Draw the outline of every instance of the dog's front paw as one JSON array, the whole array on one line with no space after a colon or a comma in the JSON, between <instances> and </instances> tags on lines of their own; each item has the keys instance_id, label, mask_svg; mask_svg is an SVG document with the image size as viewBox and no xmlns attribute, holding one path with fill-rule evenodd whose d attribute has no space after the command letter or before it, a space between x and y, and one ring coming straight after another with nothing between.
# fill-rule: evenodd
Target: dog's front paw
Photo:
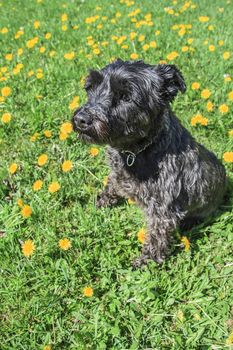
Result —
<instances>
[{"instance_id":1,"label":"dog's front paw","mask_svg":"<svg viewBox=\"0 0 233 350\"><path fill-rule=\"evenodd\" d=\"M150 256L144 255L143 254L137 258L132 262L132 266L134 270L140 268L144 268L147 264L149 257Z\"/></svg>"},{"instance_id":2,"label":"dog's front paw","mask_svg":"<svg viewBox=\"0 0 233 350\"><path fill-rule=\"evenodd\" d=\"M112 196L108 193L103 191L100 195L97 196L96 205L97 209L98 208L104 207L111 206L117 203L118 199L117 197L113 196Z\"/></svg>"}]
</instances>

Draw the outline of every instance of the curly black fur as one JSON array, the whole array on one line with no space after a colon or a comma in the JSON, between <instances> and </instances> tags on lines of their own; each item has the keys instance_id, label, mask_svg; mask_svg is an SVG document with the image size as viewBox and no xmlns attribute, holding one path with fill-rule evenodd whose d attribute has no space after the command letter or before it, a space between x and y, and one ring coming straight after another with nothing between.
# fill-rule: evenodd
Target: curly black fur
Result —
<instances>
[{"instance_id":1,"label":"curly black fur","mask_svg":"<svg viewBox=\"0 0 233 350\"><path fill-rule=\"evenodd\" d=\"M170 103L175 97L179 91L185 92L186 86L181 73L174 65L157 65L153 66L140 61L136 62L117 60L99 71L91 71L86 81L85 87L88 95L88 102L75 112L73 119L74 129L79 132L79 136L83 141L109 145L108 151L109 161L112 170L109 176L108 184L97 200L97 206L110 205L116 203L118 197L132 198L139 204L144 211L148 222L147 235L141 257L135 261L135 266L140 266L150 257L161 264L167 254L173 231L184 222L193 222L209 215L217 208L222 199L225 188L225 170L214 154L195 141L188 131L184 128L171 110Z\"/></svg>"}]
</instances>

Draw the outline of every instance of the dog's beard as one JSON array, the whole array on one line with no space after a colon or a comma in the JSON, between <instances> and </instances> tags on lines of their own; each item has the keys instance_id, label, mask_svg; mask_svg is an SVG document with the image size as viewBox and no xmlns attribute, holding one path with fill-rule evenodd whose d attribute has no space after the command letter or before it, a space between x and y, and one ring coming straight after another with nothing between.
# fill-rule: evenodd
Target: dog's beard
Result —
<instances>
[{"instance_id":1,"label":"dog's beard","mask_svg":"<svg viewBox=\"0 0 233 350\"><path fill-rule=\"evenodd\" d=\"M90 128L86 131L78 132L78 138L82 141L86 143L104 144L108 144L109 142L109 126L104 122L98 120L94 122L91 128Z\"/></svg>"}]
</instances>

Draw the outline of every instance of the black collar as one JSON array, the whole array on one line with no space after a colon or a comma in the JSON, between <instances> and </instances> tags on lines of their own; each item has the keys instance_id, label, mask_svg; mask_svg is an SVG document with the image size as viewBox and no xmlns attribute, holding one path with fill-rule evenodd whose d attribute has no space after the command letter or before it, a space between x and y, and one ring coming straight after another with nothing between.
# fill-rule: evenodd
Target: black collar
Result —
<instances>
[{"instance_id":1,"label":"black collar","mask_svg":"<svg viewBox=\"0 0 233 350\"><path fill-rule=\"evenodd\" d=\"M131 167L135 163L136 157L150 146L151 146L154 141L154 139L151 140L151 141L145 144L143 148L139 149L137 152L133 152L128 150L124 150L120 151L120 153L126 155L126 163L128 167Z\"/></svg>"}]
</instances>

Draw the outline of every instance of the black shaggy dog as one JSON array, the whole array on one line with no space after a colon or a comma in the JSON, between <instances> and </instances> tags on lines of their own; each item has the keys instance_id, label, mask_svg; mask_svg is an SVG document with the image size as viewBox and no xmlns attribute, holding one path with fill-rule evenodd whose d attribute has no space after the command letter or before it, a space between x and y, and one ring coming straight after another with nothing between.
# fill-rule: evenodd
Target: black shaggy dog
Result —
<instances>
[{"instance_id":1,"label":"black shaggy dog","mask_svg":"<svg viewBox=\"0 0 233 350\"><path fill-rule=\"evenodd\" d=\"M80 139L88 143L109 144L108 153L111 169L107 186L97 199L97 207L115 204L119 197L124 197L134 199L144 211L148 222L147 237L140 257L135 260L134 267L141 266L149 257L161 264L167 254L173 231L180 225L188 224L202 219L213 213L221 201L224 193L225 185L225 170L214 154L195 141L188 131L183 127L170 108L170 104L179 91L185 92L186 86L181 73L174 65L152 65L146 64L142 61L131 62L118 59L99 71L92 70L87 78L85 88L88 95L88 102L76 111L73 118L74 129L78 131Z\"/></svg>"}]
</instances>

